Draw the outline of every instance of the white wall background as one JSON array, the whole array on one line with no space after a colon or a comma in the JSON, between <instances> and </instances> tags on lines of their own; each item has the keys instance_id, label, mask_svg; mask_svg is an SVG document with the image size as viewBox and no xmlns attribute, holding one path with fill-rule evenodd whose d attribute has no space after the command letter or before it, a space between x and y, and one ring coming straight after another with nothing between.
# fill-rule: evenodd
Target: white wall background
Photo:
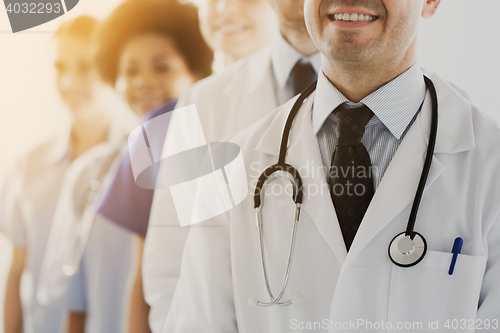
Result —
<instances>
[{"instance_id":1,"label":"white wall background","mask_svg":"<svg viewBox=\"0 0 500 333\"><path fill-rule=\"evenodd\" d=\"M53 32L61 22L78 15L89 14L102 18L112 10L120 0L80 0L79 4L66 15L26 32L12 34L6 12L0 7L0 171L7 162L23 152L34 143L55 130L63 122L64 116L53 81L54 75L51 64L49 41ZM478 106L500 122L500 108L497 101L500 90L500 27L498 23L498 16L500 12L500 0L443 0L435 19L423 21L419 41L419 65L437 73L466 90ZM0 300L3 300L3 287L10 250L6 240L0 237ZM0 318L4 312L0 304Z\"/></svg>"},{"instance_id":2,"label":"white wall background","mask_svg":"<svg viewBox=\"0 0 500 333\"><path fill-rule=\"evenodd\" d=\"M498 15L500 11L500 0L442 0L441 6L433 19L424 21L419 38L419 62L421 66L438 73L445 78L463 88L472 98L475 104L491 115L495 120L500 121L500 105L497 97L500 93L500 26L498 22Z\"/></svg>"}]
</instances>

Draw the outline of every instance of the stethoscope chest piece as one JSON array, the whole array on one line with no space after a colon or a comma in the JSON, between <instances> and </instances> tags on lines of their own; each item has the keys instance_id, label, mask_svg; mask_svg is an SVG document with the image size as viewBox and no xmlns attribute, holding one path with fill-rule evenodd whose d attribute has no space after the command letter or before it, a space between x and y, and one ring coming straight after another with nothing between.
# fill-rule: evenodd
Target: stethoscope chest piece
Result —
<instances>
[{"instance_id":1,"label":"stethoscope chest piece","mask_svg":"<svg viewBox=\"0 0 500 333\"><path fill-rule=\"evenodd\" d=\"M426 253L427 249L427 245L424 237L418 233L414 232L415 235L413 239L406 235L406 232L403 232L394 237L390 244L389 249L389 256L392 262L396 265L402 267L410 267L415 265L419 263L424 257Z\"/></svg>"}]
</instances>

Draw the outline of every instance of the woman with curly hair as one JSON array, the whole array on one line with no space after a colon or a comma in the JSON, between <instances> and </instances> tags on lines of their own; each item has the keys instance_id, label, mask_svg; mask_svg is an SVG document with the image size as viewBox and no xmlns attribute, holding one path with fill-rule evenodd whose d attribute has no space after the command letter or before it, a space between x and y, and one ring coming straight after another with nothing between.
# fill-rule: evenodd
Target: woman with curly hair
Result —
<instances>
[{"instance_id":1,"label":"woman with curly hair","mask_svg":"<svg viewBox=\"0 0 500 333\"><path fill-rule=\"evenodd\" d=\"M214 71L222 71L224 67L252 53L256 52L269 43L277 29L277 21L276 14L267 0L190 0L198 6L198 15L201 32L206 42L215 52ZM125 154L106 193L100 201L98 211L109 219L121 226L137 234L139 259L141 258L144 241L149 222L149 215L153 198L153 190L140 188L135 183L129 155ZM169 279L162 276L156 276L144 285L148 303L152 305L151 312L144 300L142 272L138 266L129 311L129 333L149 332L147 320L149 314L149 325L153 332L161 332L166 313L163 303L169 299L169 295L158 296L150 291L156 287L156 283L163 283ZM163 144L166 132L164 131L153 138L148 132L149 147L159 147L159 154ZM155 117L172 108L172 103L152 112L149 118ZM180 257L182 253L172 253L171 255ZM150 183L154 185L154 178Z\"/></svg>"}]
</instances>

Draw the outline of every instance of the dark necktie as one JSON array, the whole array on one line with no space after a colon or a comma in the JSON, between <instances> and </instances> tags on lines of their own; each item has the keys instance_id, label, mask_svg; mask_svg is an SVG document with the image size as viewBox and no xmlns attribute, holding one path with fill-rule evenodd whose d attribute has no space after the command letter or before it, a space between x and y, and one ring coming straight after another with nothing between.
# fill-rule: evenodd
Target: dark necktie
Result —
<instances>
[{"instance_id":1,"label":"dark necktie","mask_svg":"<svg viewBox=\"0 0 500 333\"><path fill-rule=\"evenodd\" d=\"M351 108L344 102L333 111L337 117L337 140L332 159L328 180L330 191L347 249L349 250L361 222L373 196L374 192L370 157L361 140L365 130L365 126L373 115L372 111L366 106Z\"/></svg>"},{"instance_id":2,"label":"dark necktie","mask_svg":"<svg viewBox=\"0 0 500 333\"><path fill-rule=\"evenodd\" d=\"M308 86L317 79L317 74L310 62L304 62L299 60L295 65L291 72L292 81L294 90L294 96L300 93Z\"/></svg>"}]
</instances>

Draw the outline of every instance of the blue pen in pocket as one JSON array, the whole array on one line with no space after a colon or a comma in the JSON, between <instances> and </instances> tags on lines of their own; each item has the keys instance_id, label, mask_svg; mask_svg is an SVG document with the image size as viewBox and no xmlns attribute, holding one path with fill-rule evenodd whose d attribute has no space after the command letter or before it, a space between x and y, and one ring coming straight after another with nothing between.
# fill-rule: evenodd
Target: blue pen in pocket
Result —
<instances>
[{"instance_id":1,"label":"blue pen in pocket","mask_svg":"<svg viewBox=\"0 0 500 333\"><path fill-rule=\"evenodd\" d=\"M452 275L454 271L455 266L458 256L458 255L461 251L463 243L463 239L461 237L457 237L454 242L452 251L453 255L452 260L449 271L449 275Z\"/></svg>"}]
</instances>

